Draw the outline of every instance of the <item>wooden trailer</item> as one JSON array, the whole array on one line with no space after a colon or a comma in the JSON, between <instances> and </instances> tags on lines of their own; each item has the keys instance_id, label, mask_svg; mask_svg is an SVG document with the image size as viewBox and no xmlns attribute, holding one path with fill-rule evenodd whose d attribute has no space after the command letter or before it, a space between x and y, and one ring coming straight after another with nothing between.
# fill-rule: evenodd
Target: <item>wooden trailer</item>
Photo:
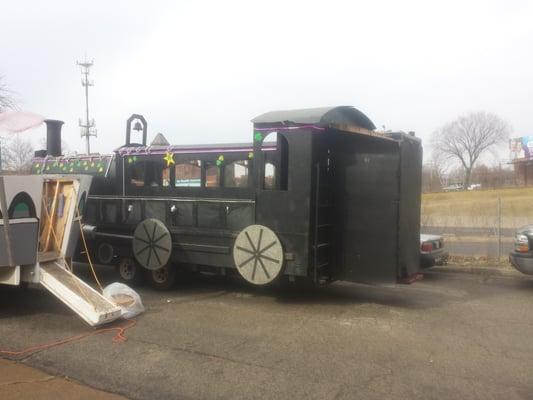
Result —
<instances>
[{"instance_id":1,"label":"wooden trailer","mask_svg":"<svg viewBox=\"0 0 533 400\"><path fill-rule=\"evenodd\" d=\"M97 263L116 265L122 279L131 283L140 278L141 267L145 269L152 285L158 288L170 288L180 267L223 274L237 272L251 284L264 285L283 277L291 281L304 278L319 284L340 280L374 283L396 282L413 276L419 269L420 200L422 151L419 138L403 133L378 133L368 117L352 106L269 112L253 119L253 141L249 144L182 146L170 145L159 135L151 145L147 145L147 123L141 115L134 115L127 121L126 144L107 156L49 157L35 159L34 173L87 173L94 176L86 208L84 229ZM132 139L132 123L142 138L137 144Z\"/></svg>"}]
</instances>

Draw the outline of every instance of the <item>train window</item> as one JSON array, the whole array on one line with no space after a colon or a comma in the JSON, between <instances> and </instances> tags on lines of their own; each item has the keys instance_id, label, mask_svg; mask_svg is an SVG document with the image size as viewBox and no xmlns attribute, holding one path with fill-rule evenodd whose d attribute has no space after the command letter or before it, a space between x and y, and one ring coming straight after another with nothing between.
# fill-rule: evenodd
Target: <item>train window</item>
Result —
<instances>
[{"instance_id":1,"label":"train window","mask_svg":"<svg viewBox=\"0 0 533 400\"><path fill-rule=\"evenodd\" d=\"M264 184L264 189L276 189L276 166L271 162L266 162L265 164L265 168L263 184Z\"/></svg>"},{"instance_id":2,"label":"train window","mask_svg":"<svg viewBox=\"0 0 533 400\"><path fill-rule=\"evenodd\" d=\"M170 180L169 168L162 162L157 160L146 160L142 161L136 162L128 167L130 185L137 187L141 187L148 186L152 187L169 186Z\"/></svg>"},{"instance_id":3,"label":"train window","mask_svg":"<svg viewBox=\"0 0 533 400\"><path fill-rule=\"evenodd\" d=\"M170 168L167 167L162 170L162 185L163 187L167 187L170 186Z\"/></svg>"},{"instance_id":4,"label":"train window","mask_svg":"<svg viewBox=\"0 0 533 400\"><path fill-rule=\"evenodd\" d=\"M264 190L287 190L288 186L288 143L285 136L276 132L271 132L264 138L261 149L263 157L263 167L262 171L263 175L262 184Z\"/></svg>"},{"instance_id":5,"label":"train window","mask_svg":"<svg viewBox=\"0 0 533 400\"><path fill-rule=\"evenodd\" d=\"M178 164L175 165L175 187L201 187L201 162L198 160L192 160L187 162Z\"/></svg>"},{"instance_id":6,"label":"train window","mask_svg":"<svg viewBox=\"0 0 533 400\"><path fill-rule=\"evenodd\" d=\"M28 218L36 216L35 208L33 202L31 198L26 192L21 192L16 195L12 201L8 211L9 218L13 219L22 218Z\"/></svg>"},{"instance_id":7,"label":"train window","mask_svg":"<svg viewBox=\"0 0 533 400\"><path fill-rule=\"evenodd\" d=\"M206 162L205 165L206 176L205 181L205 187L219 187L220 185L220 170L218 166L214 163L210 162Z\"/></svg>"},{"instance_id":8,"label":"train window","mask_svg":"<svg viewBox=\"0 0 533 400\"><path fill-rule=\"evenodd\" d=\"M145 182L145 167L144 163L140 162L142 163L137 163L129 167L129 171L130 183L132 186L139 187L143 187Z\"/></svg>"},{"instance_id":9,"label":"train window","mask_svg":"<svg viewBox=\"0 0 533 400\"><path fill-rule=\"evenodd\" d=\"M235 161L225 166L224 173L224 187L247 187L248 185L249 168L248 164L248 160L238 160L240 161Z\"/></svg>"}]
</instances>

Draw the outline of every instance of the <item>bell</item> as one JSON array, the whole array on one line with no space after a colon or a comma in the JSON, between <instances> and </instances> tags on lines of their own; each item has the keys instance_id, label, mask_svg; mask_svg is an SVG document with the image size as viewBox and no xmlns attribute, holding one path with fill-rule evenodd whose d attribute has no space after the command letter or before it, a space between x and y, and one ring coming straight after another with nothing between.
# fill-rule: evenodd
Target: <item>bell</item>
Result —
<instances>
[{"instance_id":1,"label":"bell","mask_svg":"<svg viewBox=\"0 0 533 400\"><path fill-rule=\"evenodd\" d=\"M134 124L133 130L138 131L144 130L143 129L143 128L140 122L138 121L136 121L135 126Z\"/></svg>"}]
</instances>

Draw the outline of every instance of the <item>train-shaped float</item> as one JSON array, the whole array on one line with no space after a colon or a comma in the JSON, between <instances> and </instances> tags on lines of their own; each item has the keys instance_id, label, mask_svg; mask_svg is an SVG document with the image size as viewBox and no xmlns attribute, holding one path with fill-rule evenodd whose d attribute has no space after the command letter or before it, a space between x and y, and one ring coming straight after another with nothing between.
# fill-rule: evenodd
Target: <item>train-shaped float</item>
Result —
<instances>
[{"instance_id":1,"label":"train-shaped float","mask_svg":"<svg viewBox=\"0 0 533 400\"><path fill-rule=\"evenodd\" d=\"M61 156L61 124L49 124L47 150L38 152L32 166L34 174L92 175L92 182L83 211L84 233L94 260L100 264L115 265L122 281L134 283L145 277L156 288L165 289L172 286L180 269L225 274L237 273L252 284L263 285L282 280L308 280L316 284L324 284L338 280L367 283L389 283L407 280L416 275L419 269L420 206L422 151L420 140L413 134L378 132L369 118L352 106L333 107L269 112L253 118L252 143L204 145L170 145L160 133L148 144L147 123L143 116L134 114L127 121L125 144L108 155Z\"/></svg>"}]
</instances>

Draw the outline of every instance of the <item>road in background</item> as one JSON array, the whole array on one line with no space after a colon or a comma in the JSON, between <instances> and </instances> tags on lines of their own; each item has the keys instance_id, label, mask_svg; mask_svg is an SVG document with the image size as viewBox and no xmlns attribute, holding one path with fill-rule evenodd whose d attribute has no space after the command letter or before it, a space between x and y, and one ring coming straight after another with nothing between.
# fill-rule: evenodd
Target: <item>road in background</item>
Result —
<instances>
[{"instance_id":1,"label":"road in background","mask_svg":"<svg viewBox=\"0 0 533 400\"><path fill-rule=\"evenodd\" d=\"M446 246L450 255L455 256L463 256L486 257L494 258L498 257L498 238L497 233L494 229L466 227L462 228L454 227L422 227L421 233L443 235L445 239ZM502 229L501 249L500 254L502 258L507 258L508 254L513 248L513 242L515 231L514 229Z\"/></svg>"}]
</instances>

